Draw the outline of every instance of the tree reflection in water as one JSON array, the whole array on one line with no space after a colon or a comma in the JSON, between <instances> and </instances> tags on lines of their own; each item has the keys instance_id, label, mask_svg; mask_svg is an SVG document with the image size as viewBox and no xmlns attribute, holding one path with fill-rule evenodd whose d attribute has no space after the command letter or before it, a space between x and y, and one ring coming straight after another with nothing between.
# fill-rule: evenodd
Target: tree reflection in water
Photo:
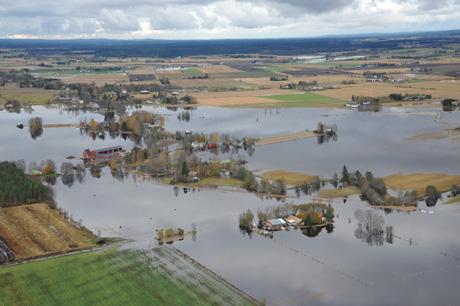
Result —
<instances>
[{"instance_id":1,"label":"tree reflection in water","mask_svg":"<svg viewBox=\"0 0 460 306\"><path fill-rule=\"evenodd\" d=\"M370 246L382 246L385 240L384 235L384 218L378 214L371 210L363 210L359 209L355 211L355 217L358 222L358 227L355 231L355 237L365 242Z\"/></svg>"},{"instance_id":2,"label":"tree reflection in water","mask_svg":"<svg viewBox=\"0 0 460 306\"><path fill-rule=\"evenodd\" d=\"M329 234L333 232L334 230L334 226L333 224L329 224L324 227L311 227L310 227L302 229L302 234L308 237L312 238L318 236L322 229L325 228L327 233Z\"/></svg>"}]
</instances>

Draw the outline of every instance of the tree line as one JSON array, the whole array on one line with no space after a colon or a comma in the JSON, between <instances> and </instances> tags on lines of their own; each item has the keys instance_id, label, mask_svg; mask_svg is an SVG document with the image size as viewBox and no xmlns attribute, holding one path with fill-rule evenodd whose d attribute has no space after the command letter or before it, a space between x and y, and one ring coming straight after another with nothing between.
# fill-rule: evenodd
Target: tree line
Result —
<instances>
[{"instance_id":1,"label":"tree line","mask_svg":"<svg viewBox=\"0 0 460 306\"><path fill-rule=\"evenodd\" d=\"M0 162L0 207L6 207L41 202L46 202L54 205L53 196L53 191L48 187L44 185L38 180L24 173L24 170L19 168L13 162Z\"/></svg>"}]
</instances>

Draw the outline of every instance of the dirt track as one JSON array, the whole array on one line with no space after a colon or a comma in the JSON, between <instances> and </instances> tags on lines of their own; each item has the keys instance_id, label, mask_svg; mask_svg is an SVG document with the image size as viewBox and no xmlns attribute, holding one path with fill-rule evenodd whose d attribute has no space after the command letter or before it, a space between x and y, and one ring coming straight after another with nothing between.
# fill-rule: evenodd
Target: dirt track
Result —
<instances>
[{"instance_id":1,"label":"dirt track","mask_svg":"<svg viewBox=\"0 0 460 306\"><path fill-rule=\"evenodd\" d=\"M314 133L309 131L300 131L302 132L297 132L291 133L272 136L267 137L259 139L256 143L257 146L261 146L274 144L279 143L292 141L299 140L307 138L315 137L318 136Z\"/></svg>"}]
</instances>

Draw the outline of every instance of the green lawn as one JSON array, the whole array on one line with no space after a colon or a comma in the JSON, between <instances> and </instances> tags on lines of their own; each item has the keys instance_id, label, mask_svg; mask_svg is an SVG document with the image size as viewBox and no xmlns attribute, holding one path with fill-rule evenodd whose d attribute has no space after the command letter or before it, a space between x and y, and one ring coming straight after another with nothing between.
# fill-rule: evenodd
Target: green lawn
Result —
<instances>
[{"instance_id":1,"label":"green lawn","mask_svg":"<svg viewBox=\"0 0 460 306\"><path fill-rule=\"evenodd\" d=\"M340 100L311 93L305 93L301 94L287 94L283 95L261 96L260 98L268 99L267 100L267 103L257 104L253 106L258 107L340 107L344 105L344 102ZM270 100L275 102L268 102Z\"/></svg>"},{"instance_id":2,"label":"green lawn","mask_svg":"<svg viewBox=\"0 0 460 306\"><path fill-rule=\"evenodd\" d=\"M112 249L91 253L86 253L44 260L0 268L0 305L73 305L77 306L90 305L201 305L252 305L253 301L241 294L227 283L199 268L172 248L161 248L150 251L137 251Z\"/></svg>"},{"instance_id":3,"label":"green lawn","mask_svg":"<svg viewBox=\"0 0 460 306\"><path fill-rule=\"evenodd\" d=\"M445 203L448 204L460 204L460 195L455 196L457 197L451 198Z\"/></svg>"}]
</instances>

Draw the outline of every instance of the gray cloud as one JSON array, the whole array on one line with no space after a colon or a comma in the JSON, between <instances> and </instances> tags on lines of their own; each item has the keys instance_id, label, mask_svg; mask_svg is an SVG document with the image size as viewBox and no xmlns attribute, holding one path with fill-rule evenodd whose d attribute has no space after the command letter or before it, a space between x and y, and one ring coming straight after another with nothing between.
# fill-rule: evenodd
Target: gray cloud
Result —
<instances>
[{"instance_id":1,"label":"gray cloud","mask_svg":"<svg viewBox=\"0 0 460 306\"><path fill-rule=\"evenodd\" d=\"M403 3L407 3L415 5L422 11L427 11L451 7L451 6L460 4L460 0L400 0L397 2Z\"/></svg>"},{"instance_id":2,"label":"gray cloud","mask_svg":"<svg viewBox=\"0 0 460 306\"><path fill-rule=\"evenodd\" d=\"M134 37L189 38L299 36L356 32L419 29L421 25L428 30L433 22L437 27L458 25L460 0L389 0L384 2L375 0L254 0L171 0L167 2L158 0L63 0L59 2L52 0L0 0L0 36L26 35L44 37Z\"/></svg>"},{"instance_id":3,"label":"gray cloud","mask_svg":"<svg viewBox=\"0 0 460 306\"><path fill-rule=\"evenodd\" d=\"M269 0L267 1L262 1L272 5L285 6L290 6L296 9L299 9L305 12L318 14L342 9L343 8L349 6L353 4L354 0L307 0L309 1L301 0L285 0L283 1Z\"/></svg>"}]
</instances>

